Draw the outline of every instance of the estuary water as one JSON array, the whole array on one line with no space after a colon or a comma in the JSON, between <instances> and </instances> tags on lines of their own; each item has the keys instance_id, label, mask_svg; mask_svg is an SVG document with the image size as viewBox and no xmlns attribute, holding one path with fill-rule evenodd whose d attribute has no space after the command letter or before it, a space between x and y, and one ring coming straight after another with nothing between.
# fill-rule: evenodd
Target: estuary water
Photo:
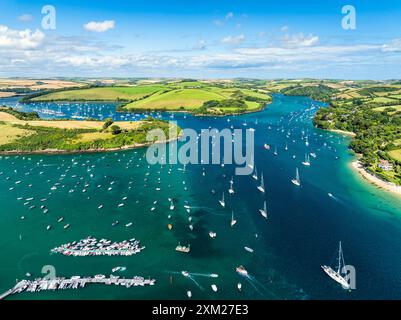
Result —
<instances>
[{"instance_id":1,"label":"estuary water","mask_svg":"<svg viewBox=\"0 0 401 320\"><path fill-rule=\"evenodd\" d=\"M190 289L194 299L401 299L401 199L366 183L349 167L354 155L346 148L350 138L313 128L312 116L323 104L307 98L275 95L272 103L261 112L233 117L195 117L183 114L152 114L152 116L177 121L182 128L192 128L198 131L209 128L255 128L255 160L259 181L249 176L235 176L233 165L149 165L145 159L146 148L102 154L13 156L0 158L0 291L6 291L19 279L42 277L51 270L64 277L102 274L109 275L113 267L122 266L127 269L114 273L122 277L144 276L156 279L156 286L130 288L94 285L82 289L51 292L26 293L9 297L14 299L186 299ZM117 120L137 120L147 116L143 114L116 113L114 104L88 103L61 104L47 103L20 105L14 97L0 102L27 111L38 111L43 118L113 118ZM51 249L62 244L79 240L90 236L118 241L136 238L147 248L136 255L127 257L68 257L49 253ZM356 290L345 291L322 271L321 264L335 265L338 241L342 241L345 262L356 269ZM189 254L176 252L175 248L179 243L192 246ZM235 270L241 264L249 271L249 277L240 276ZM301 187L291 184L297 167L300 175ZM257 190L262 172L265 183L266 194ZM268 217L264 219L259 212L266 200ZM311 166L303 166L306 153L310 158ZM225 209L218 203L225 192ZM232 211L237 223L230 227ZM228 192L232 178L234 194ZM191 277L185 277L180 273L187 270ZM218 287L217 293L211 289L212 283ZM213 240L209 235L210 231L217 233ZM40 207L44 205L49 210L46 214ZM242 291L237 290L237 283L242 283ZM216 279L209 274L219 274ZM244 247L254 249L250 253ZM268 143L270 150L263 148Z\"/></svg>"}]
</instances>

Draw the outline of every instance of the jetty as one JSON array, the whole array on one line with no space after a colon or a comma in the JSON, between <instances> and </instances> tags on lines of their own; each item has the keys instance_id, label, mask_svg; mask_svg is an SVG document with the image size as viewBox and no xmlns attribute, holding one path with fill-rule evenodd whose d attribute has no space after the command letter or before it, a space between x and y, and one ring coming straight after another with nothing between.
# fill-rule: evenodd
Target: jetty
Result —
<instances>
[{"instance_id":1,"label":"jetty","mask_svg":"<svg viewBox=\"0 0 401 320\"><path fill-rule=\"evenodd\" d=\"M75 276L68 278L59 277L52 279L44 279L40 278L33 280L21 280L11 289L0 295L0 301L8 296L25 292L30 292L51 291L71 289L78 289L83 288L88 284L120 285L127 288L141 286L154 285L156 280L154 279L148 279L138 276L131 278L121 278L117 276L110 275L108 278L104 275L96 275L93 277L85 277Z\"/></svg>"}]
</instances>

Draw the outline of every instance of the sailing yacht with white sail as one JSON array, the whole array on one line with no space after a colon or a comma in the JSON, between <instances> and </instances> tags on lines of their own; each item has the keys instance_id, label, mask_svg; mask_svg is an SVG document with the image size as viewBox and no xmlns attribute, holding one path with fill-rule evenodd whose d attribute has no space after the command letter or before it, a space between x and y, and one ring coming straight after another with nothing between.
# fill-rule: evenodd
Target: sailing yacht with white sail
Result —
<instances>
[{"instance_id":1,"label":"sailing yacht with white sail","mask_svg":"<svg viewBox=\"0 0 401 320\"><path fill-rule=\"evenodd\" d=\"M223 193L222 198L223 199L219 200L220 205L224 208L225 206L224 191Z\"/></svg>"},{"instance_id":2,"label":"sailing yacht with white sail","mask_svg":"<svg viewBox=\"0 0 401 320\"><path fill-rule=\"evenodd\" d=\"M350 290L352 288L351 287L348 281L348 276L346 275L342 275L342 269L345 265L344 257L343 255L341 241L339 242L338 259L338 264L337 269L336 271L329 266L325 265L321 266L324 272L331 278L338 283L346 290Z\"/></svg>"},{"instance_id":3,"label":"sailing yacht with white sail","mask_svg":"<svg viewBox=\"0 0 401 320\"><path fill-rule=\"evenodd\" d=\"M233 183L234 182L232 177L230 181L230 186L229 190L228 190L230 194L234 194Z\"/></svg>"},{"instance_id":4,"label":"sailing yacht with white sail","mask_svg":"<svg viewBox=\"0 0 401 320\"><path fill-rule=\"evenodd\" d=\"M301 183L300 180L298 168L296 168L296 177L290 181L295 185L298 186L300 186Z\"/></svg>"},{"instance_id":5,"label":"sailing yacht with white sail","mask_svg":"<svg viewBox=\"0 0 401 320\"><path fill-rule=\"evenodd\" d=\"M259 186L257 188L260 192L265 193L264 179L263 174L262 172L261 177L261 182Z\"/></svg>"},{"instance_id":6,"label":"sailing yacht with white sail","mask_svg":"<svg viewBox=\"0 0 401 320\"><path fill-rule=\"evenodd\" d=\"M305 154L305 161L304 161L301 163L305 166L309 166L311 165L309 155L307 154Z\"/></svg>"},{"instance_id":7,"label":"sailing yacht with white sail","mask_svg":"<svg viewBox=\"0 0 401 320\"><path fill-rule=\"evenodd\" d=\"M266 201L264 201L264 205L263 209L259 209L260 214L266 219L267 219L267 208Z\"/></svg>"},{"instance_id":8,"label":"sailing yacht with white sail","mask_svg":"<svg viewBox=\"0 0 401 320\"><path fill-rule=\"evenodd\" d=\"M257 169L255 164L254 172L252 176L252 177L254 180L258 180Z\"/></svg>"},{"instance_id":9,"label":"sailing yacht with white sail","mask_svg":"<svg viewBox=\"0 0 401 320\"><path fill-rule=\"evenodd\" d=\"M236 218L235 220L234 218L234 214L232 210L231 223L231 227L233 227L237 222Z\"/></svg>"}]
</instances>

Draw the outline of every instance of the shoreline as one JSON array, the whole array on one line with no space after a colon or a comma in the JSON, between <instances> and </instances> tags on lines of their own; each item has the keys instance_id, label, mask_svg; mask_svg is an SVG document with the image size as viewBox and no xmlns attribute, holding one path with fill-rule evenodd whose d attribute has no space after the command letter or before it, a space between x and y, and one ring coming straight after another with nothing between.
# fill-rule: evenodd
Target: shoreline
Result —
<instances>
[{"instance_id":1,"label":"shoreline","mask_svg":"<svg viewBox=\"0 0 401 320\"><path fill-rule=\"evenodd\" d=\"M356 136L356 133L342 130L336 129L328 129L329 132L332 132L345 135L347 136L354 137Z\"/></svg>"},{"instance_id":2,"label":"shoreline","mask_svg":"<svg viewBox=\"0 0 401 320\"><path fill-rule=\"evenodd\" d=\"M178 139L182 136L181 132L177 137L169 139L165 141L159 141L152 143L145 143L125 146L117 148L103 149L98 149L76 150L67 150L49 149L30 151L19 151L15 150L9 151L0 151L0 156L8 156L31 155L59 155L82 154L91 154L100 153L117 152L136 149L145 148L150 146L154 144L169 143L174 141L178 141Z\"/></svg>"},{"instance_id":3,"label":"shoreline","mask_svg":"<svg viewBox=\"0 0 401 320\"><path fill-rule=\"evenodd\" d=\"M351 165L352 169L359 173L360 176L365 180L366 180L375 186L379 188L392 193L396 195L401 196L401 186L394 185L390 183L379 178L365 169L359 161L360 160L355 160L351 162Z\"/></svg>"}]
</instances>

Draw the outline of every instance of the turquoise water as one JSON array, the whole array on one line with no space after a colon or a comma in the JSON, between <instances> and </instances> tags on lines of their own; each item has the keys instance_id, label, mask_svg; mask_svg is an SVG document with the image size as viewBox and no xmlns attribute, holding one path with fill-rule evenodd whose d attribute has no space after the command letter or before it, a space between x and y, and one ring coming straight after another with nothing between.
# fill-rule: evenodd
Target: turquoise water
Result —
<instances>
[{"instance_id":1,"label":"turquoise water","mask_svg":"<svg viewBox=\"0 0 401 320\"><path fill-rule=\"evenodd\" d=\"M227 118L199 118L177 114L173 116L180 126L199 130L205 128L255 128L255 160L258 171L264 173L267 192L264 196L256 189L257 183L249 176L234 176L235 195L228 195L229 181L235 172L232 165L187 165L185 172L182 165L149 166L144 158L146 148L115 153L81 155L6 157L0 158L0 291L5 291L28 272L34 277L42 276L42 266L53 265L58 276L109 274L114 266L127 267L119 275L128 277L138 275L156 278L155 287L131 288L92 286L76 291L25 293L9 299L186 299L186 290L192 290L193 298L206 299L400 299L401 293L401 200L364 182L349 166L353 156L347 149L348 138L313 128L311 120L320 103L306 98L275 96L272 104L260 113ZM147 249L132 257L68 257L48 254L53 247L89 236L119 241L136 237ZM144 115L114 113L114 104L42 104L18 105L15 98L0 101L27 110L47 110L40 116L70 118L90 117L102 119L111 115L116 119L141 119ZM339 239L343 244L345 262L356 267L356 291L346 292L323 273L319 266L333 262ZM191 245L191 252L187 255L173 251L178 242ZM238 265L244 265L251 275L251 279L242 278L234 271ZM316 152L317 158L311 158L311 168L301 165L306 152ZM298 166L303 187L297 188L291 182ZM266 199L269 217L267 221L257 212ZM180 275L182 269L194 273L193 281ZM224 190L226 197L226 209L221 208L218 202ZM232 209L238 222L234 227L229 227ZM209 230L217 233L215 240L208 237ZM45 215L40 208L43 202L49 210ZM173 199L176 208L171 212L169 198ZM210 289L211 283L219 287L217 294ZM272 146L270 152L263 148L264 142ZM242 282L242 293L236 289L237 282ZM253 254L244 250L244 245L253 248ZM195 229L188 229L190 215ZM187 204L192 208L189 215L183 206ZM211 273L219 274L218 278L206 277ZM170 119L170 115L152 115ZM305 144L304 136L308 136L309 146ZM166 227L170 222L173 226L171 231ZM63 223L56 222L62 215ZM116 219L121 223L111 226ZM62 228L68 222L71 228ZM276 146L278 155L272 154ZM130 227L124 226L130 222L134 224ZM53 225L47 232L46 225Z\"/></svg>"}]
</instances>

